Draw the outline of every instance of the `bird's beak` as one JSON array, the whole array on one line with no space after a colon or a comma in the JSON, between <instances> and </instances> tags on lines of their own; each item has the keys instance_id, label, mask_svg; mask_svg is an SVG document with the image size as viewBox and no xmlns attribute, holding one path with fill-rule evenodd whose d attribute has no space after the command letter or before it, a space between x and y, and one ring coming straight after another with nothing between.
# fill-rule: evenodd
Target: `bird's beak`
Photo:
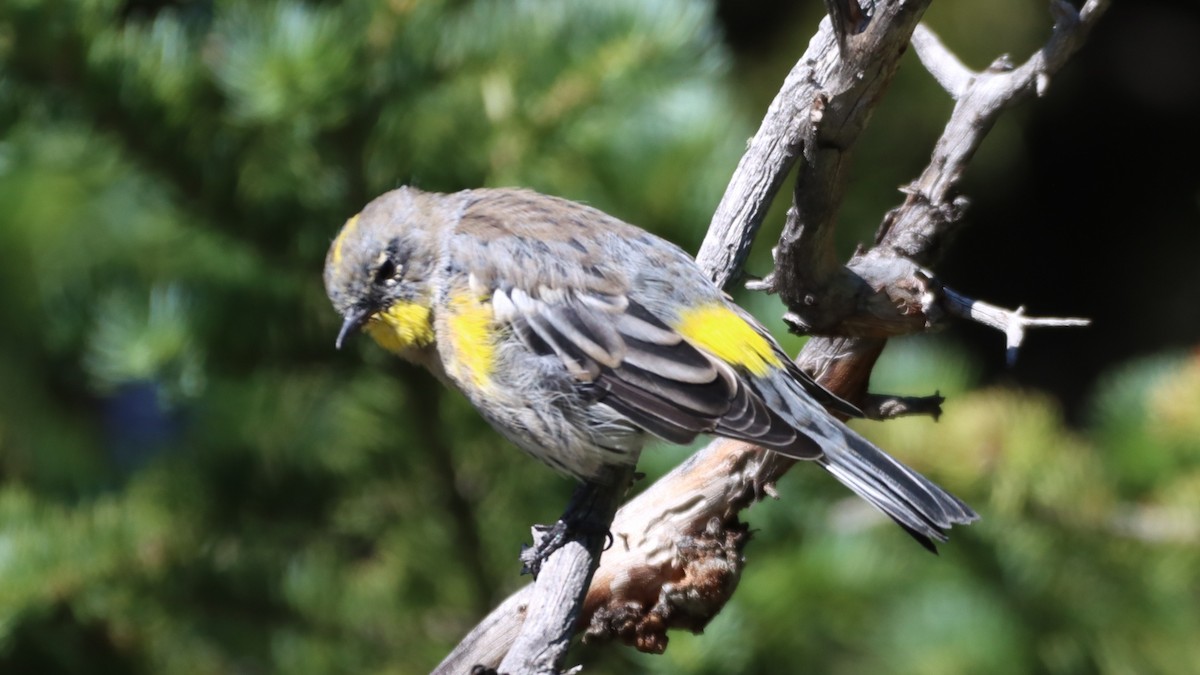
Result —
<instances>
[{"instance_id":1,"label":"bird's beak","mask_svg":"<svg viewBox=\"0 0 1200 675\"><path fill-rule=\"evenodd\" d=\"M367 309L357 309L350 312L346 317L335 342L335 348L340 350L347 337L352 333L360 329L368 320L374 311Z\"/></svg>"}]
</instances>

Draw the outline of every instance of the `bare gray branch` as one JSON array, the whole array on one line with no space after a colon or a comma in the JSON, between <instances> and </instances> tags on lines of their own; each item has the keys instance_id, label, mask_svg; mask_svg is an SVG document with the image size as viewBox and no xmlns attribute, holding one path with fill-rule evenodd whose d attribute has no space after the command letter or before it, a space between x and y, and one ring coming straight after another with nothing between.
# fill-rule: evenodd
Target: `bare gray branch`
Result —
<instances>
[{"instance_id":1,"label":"bare gray branch","mask_svg":"<svg viewBox=\"0 0 1200 675\"><path fill-rule=\"evenodd\" d=\"M914 32L912 42L915 51L922 63L930 73L955 100L959 99L965 92L975 74L960 61L941 41L930 29L921 23Z\"/></svg>"},{"instance_id":2,"label":"bare gray branch","mask_svg":"<svg viewBox=\"0 0 1200 675\"><path fill-rule=\"evenodd\" d=\"M1042 327L1074 327L1090 325L1091 321L1085 318L1031 317L1025 315L1023 306L1010 310L965 296L947 287L943 287L942 292L946 308L951 313L1002 331L1006 337L1006 360L1009 366L1014 365L1027 328Z\"/></svg>"},{"instance_id":3,"label":"bare gray branch","mask_svg":"<svg viewBox=\"0 0 1200 675\"><path fill-rule=\"evenodd\" d=\"M945 398L936 392L933 396L903 396L872 394L867 394L864 398L861 405L864 414L868 419L879 420L893 419L899 417L923 415L931 416L936 421L942 413L942 408Z\"/></svg>"},{"instance_id":4,"label":"bare gray branch","mask_svg":"<svg viewBox=\"0 0 1200 675\"><path fill-rule=\"evenodd\" d=\"M950 55L932 33L922 32L915 40L927 66L958 101L928 168L907 190L906 203L887 215L871 250L856 256L846 268L836 264L827 245L843 190L849 152L888 82L928 0L881 4L864 29L848 39L842 59L826 20L782 87L731 180L697 258L706 273L723 286L735 277L772 200L795 161L803 156L788 231L777 250L776 272L761 286L782 292L797 323L821 323L832 333L859 337L811 338L796 362L834 394L871 405L881 417L940 409L940 398L865 397L869 373L889 336L928 329L944 312L966 307L920 268L936 259L968 204L954 191L975 150L1003 109L1043 91L1052 76L1078 47L1109 2L1089 0L1078 14L1064 2L1054 1L1055 29L1047 44L1019 68L996 68L973 74ZM621 508L612 522L613 546L604 553L587 594L582 613L588 639L619 639L645 651L662 651L670 628L700 629L725 605L740 577L747 534L737 515L752 503L775 493L774 483L794 462L740 442L717 439ZM465 673L476 663L493 668L528 613L555 599L533 600L533 587L523 588L507 600L475 629L434 672ZM541 646L568 642L574 629L559 622L558 632L543 636ZM805 307L840 304L842 315L835 323ZM1045 323L1010 312L1000 323L1025 327ZM808 265L802 279L795 271L797 262ZM840 294L850 300L830 302Z\"/></svg>"}]
</instances>

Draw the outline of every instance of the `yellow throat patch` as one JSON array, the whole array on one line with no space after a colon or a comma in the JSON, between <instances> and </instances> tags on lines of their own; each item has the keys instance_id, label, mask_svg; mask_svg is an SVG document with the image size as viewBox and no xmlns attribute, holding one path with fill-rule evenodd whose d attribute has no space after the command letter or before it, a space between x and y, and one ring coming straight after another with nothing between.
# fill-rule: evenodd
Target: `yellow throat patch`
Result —
<instances>
[{"instance_id":1,"label":"yellow throat patch","mask_svg":"<svg viewBox=\"0 0 1200 675\"><path fill-rule=\"evenodd\" d=\"M712 303L682 311L679 321L674 327L685 339L727 363L742 368L756 376L763 376L773 368L781 365L780 359L769 341L736 312L720 303Z\"/></svg>"},{"instance_id":2,"label":"yellow throat patch","mask_svg":"<svg viewBox=\"0 0 1200 675\"><path fill-rule=\"evenodd\" d=\"M428 307L409 302L398 302L390 307L373 315L365 326L365 330L380 346L394 353L401 354L411 349L424 347L434 343L434 334L431 318L431 311Z\"/></svg>"}]
</instances>

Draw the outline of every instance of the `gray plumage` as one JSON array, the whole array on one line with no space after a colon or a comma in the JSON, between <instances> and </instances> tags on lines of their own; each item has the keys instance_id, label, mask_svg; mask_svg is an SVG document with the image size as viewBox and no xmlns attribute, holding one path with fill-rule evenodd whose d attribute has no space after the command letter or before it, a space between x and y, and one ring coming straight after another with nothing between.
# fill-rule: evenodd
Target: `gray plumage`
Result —
<instances>
[{"instance_id":1,"label":"gray plumage","mask_svg":"<svg viewBox=\"0 0 1200 675\"><path fill-rule=\"evenodd\" d=\"M375 200L338 236L327 260L326 285L333 304L347 320L343 332L377 320L390 306L430 307L429 327L413 327L419 337L429 330L434 339L400 338L399 354L426 366L460 390L502 434L540 460L581 480L594 480L604 465L633 462L649 434L680 444L707 433L747 441L795 458L815 461L857 494L887 514L927 547L946 538L945 529L978 518L964 503L897 461L828 414L827 409L858 415L856 408L829 393L795 367L768 333L706 278L682 249L588 206L523 190L487 189L440 195L402 187ZM733 313L767 344L770 366L756 369L724 360L678 329L686 311L713 306ZM482 309L489 323L487 344L465 344L453 321L465 298Z\"/></svg>"}]
</instances>

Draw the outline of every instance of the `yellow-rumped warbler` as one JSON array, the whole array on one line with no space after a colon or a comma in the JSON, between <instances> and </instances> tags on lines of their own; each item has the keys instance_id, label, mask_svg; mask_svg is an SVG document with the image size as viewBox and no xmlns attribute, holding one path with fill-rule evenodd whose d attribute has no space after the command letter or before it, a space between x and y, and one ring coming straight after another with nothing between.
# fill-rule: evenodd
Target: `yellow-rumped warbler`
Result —
<instances>
[{"instance_id":1,"label":"yellow-rumped warbler","mask_svg":"<svg viewBox=\"0 0 1200 675\"><path fill-rule=\"evenodd\" d=\"M823 406L855 415L859 411L820 387L793 364L767 331L704 276L691 257L677 246L588 206L526 190L484 188L443 195L403 187L378 197L347 222L328 252L324 276L328 296L344 320L336 345L361 326L383 347L426 367L462 391L487 420L512 442L553 468L587 482L607 465L633 462L649 435L684 444L705 433L747 441L797 459L813 460L931 549L951 525L973 522L978 516L958 499L894 459L829 415Z\"/></svg>"}]
</instances>

